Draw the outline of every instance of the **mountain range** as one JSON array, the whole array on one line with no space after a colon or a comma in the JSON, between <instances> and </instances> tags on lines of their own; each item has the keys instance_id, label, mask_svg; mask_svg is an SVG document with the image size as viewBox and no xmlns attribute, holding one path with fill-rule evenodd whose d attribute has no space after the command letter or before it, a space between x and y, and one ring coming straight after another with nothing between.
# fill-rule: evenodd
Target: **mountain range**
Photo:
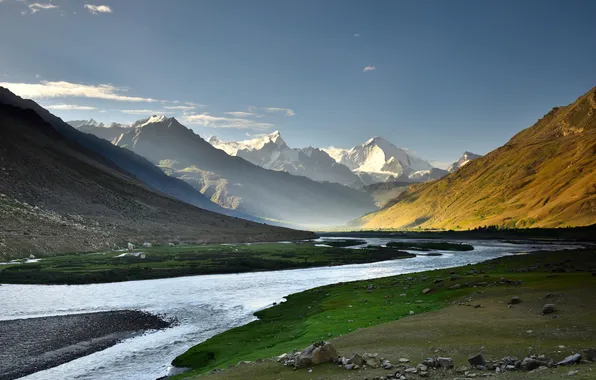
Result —
<instances>
[{"instance_id":1,"label":"mountain range","mask_svg":"<svg viewBox=\"0 0 596 380\"><path fill-rule=\"evenodd\" d=\"M225 142L213 135L208 141L210 144L232 156L240 157L254 164L264 168L279 171L284 171L294 175L303 176L319 182L328 181L356 187L361 184L359 177L348 168L332 159L327 153L319 149L311 147L299 149L289 147L282 137L278 130L265 136L249 140L233 142Z\"/></svg>"},{"instance_id":2,"label":"mountain range","mask_svg":"<svg viewBox=\"0 0 596 380\"><path fill-rule=\"evenodd\" d=\"M596 222L596 87L567 106L554 108L532 126L518 133L503 146L468 163L465 155L459 164L460 168L442 179L430 183L413 185L381 209L357 220L351 225L363 228L433 228L462 229L490 225L506 227L559 227L588 225Z\"/></svg>"},{"instance_id":3,"label":"mountain range","mask_svg":"<svg viewBox=\"0 0 596 380\"><path fill-rule=\"evenodd\" d=\"M145 241L163 244L169 241L196 242L255 241L310 238L312 233L270 226L224 215L206 209L211 208L225 212L185 182L166 175L147 160L97 137L79 132L32 101L22 99L0 86L0 236L0 255L84 251L121 246L130 241L139 243Z\"/></svg>"},{"instance_id":4,"label":"mountain range","mask_svg":"<svg viewBox=\"0 0 596 380\"><path fill-rule=\"evenodd\" d=\"M163 116L155 116L137 123L125 133L114 140L114 144L128 149L148 159L173 177L183 179L214 202L226 208L280 223L290 223L305 226L318 226L343 223L362 214L377 209L370 194L336 183L314 181L305 177L292 175L286 172L269 170L256 165L240 157L234 157L221 150L214 147L190 129L182 125L176 119Z\"/></svg>"},{"instance_id":5,"label":"mountain range","mask_svg":"<svg viewBox=\"0 0 596 380\"><path fill-rule=\"evenodd\" d=\"M333 148L290 148L283 139L278 131L270 134L249 140L239 141L222 141L214 135L208 140L213 146L224 151L230 155L241 157L256 165L269 169L288 172L294 175L306 176L316 181L330 181L357 188L375 183L396 181L405 182L425 182L437 179L448 174L448 171L434 167L426 161L414 156L406 150L397 147L382 137L375 137L362 144L349 149Z\"/></svg>"}]
</instances>

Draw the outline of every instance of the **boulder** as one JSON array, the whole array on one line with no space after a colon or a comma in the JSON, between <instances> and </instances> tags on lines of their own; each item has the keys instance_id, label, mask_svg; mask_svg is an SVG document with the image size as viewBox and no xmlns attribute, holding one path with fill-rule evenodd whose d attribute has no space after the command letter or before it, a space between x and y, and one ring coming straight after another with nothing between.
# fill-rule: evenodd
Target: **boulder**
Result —
<instances>
[{"instance_id":1,"label":"boulder","mask_svg":"<svg viewBox=\"0 0 596 380\"><path fill-rule=\"evenodd\" d=\"M364 361L362 357L362 356L356 353L349 358L349 362L356 365L360 366L364 365Z\"/></svg>"},{"instance_id":2,"label":"boulder","mask_svg":"<svg viewBox=\"0 0 596 380\"><path fill-rule=\"evenodd\" d=\"M531 371L539 368L543 366L548 367L551 360L543 355L539 356L532 355L532 356L525 357L521 364L521 369L528 371Z\"/></svg>"},{"instance_id":3,"label":"boulder","mask_svg":"<svg viewBox=\"0 0 596 380\"><path fill-rule=\"evenodd\" d=\"M298 368L303 368L327 362L331 362L336 360L338 355L336 349L331 343L327 342L317 342L306 348L296 359L295 366Z\"/></svg>"},{"instance_id":4,"label":"boulder","mask_svg":"<svg viewBox=\"0 0 596 380\"><path fill-rule=\"evenodd\" d=\"M543 306L542 313L544 315L553 313L557 310L556 309L554 304L546 304Z\"/></svg>"},{"instance_id":5,"label":"boulder","mask_svg":"<svg viewBox=\"0 0 596 380\"><path fill-rule=\"evenodd\" d=\"M486 364L485 359L484 359L482 354L479 353L479 354L469 357L468 360L469 364L473 367L480 366L485 366Z\"/></svg>"},{"instance_id":6,"label":"boulder","mask_svg":"<svg viewBox=\"0 0 596 380\"><path fill-rule=\"evenodd\" d=\"M436 359L431 357L424 359L421 365L423 365L429 368L435 368L439 366L439 365Z\"/></svg>"},{"instance_id":7,"label":"boulder","mask_svg":"<svg viewBox=\"0 0 596 380\"><path fill-rule=\"evenodd\" d=\"M380 360L378 356L379 355L375 353L373 354L369 353L365 353L361 356L365 364L370 367L374 368L378 368L380 365Z\"/></svg>"},{"instance_id":8,"label":"boulder","mask_svg":"<svg viewBox=\"0 0 596 380\"><path fill-rule=\"evenodd\" d=\"M574 354L567 357L561 361L556 364L560 366L561 366L577 364L580 363L582 357L581 354Z\"/></svg>"},{"instance_id":9,"label":"boulder","mask_svg":"<svg viewBox=\"0 0 596 380\"><path fill-rule=\"evenodd\" d=\"M446 369L452 369L454 365L454 362L452 358L444 357L438 357L437 360L439 367Z\"/></svg>"}]
</instances>

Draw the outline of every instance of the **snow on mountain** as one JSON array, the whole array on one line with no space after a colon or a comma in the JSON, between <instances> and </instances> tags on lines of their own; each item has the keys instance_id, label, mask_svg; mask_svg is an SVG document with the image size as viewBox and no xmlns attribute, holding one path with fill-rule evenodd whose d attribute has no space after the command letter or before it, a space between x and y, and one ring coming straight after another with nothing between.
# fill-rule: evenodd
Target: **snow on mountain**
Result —
<instances>
[{"instance_id":1,"label":"snow on mountain","mask_svg":"<svg viewBox=\"0 0 596 380\"><path fill-rule=\"evenodd\" d=\"M128 131L131 126L130 124L111 123L106 125L93 119L87 120L77 120L66 122L71 126L77 129L82 132L92 134L96 136L110 141L116 138L126 131Z\"/></svg>"},{"instance_id":2,"label":"snow on mountain","mask_svg":"<svg viewBox=\"0 0 596 380\"><path fill-rule=\"evenodd\" d=\"M348 167L366 183L394 181L406 177L411 173L419 171L427 171L434 168L427 162L413 155L406 150L397 147L382 137L374 137L362 144L349 149L332 148L322 149L338 162Z\"/></svg>"},{"instance_id":3,"label":"snow on mountain","mask_svg":"<svg viewBox=\"0 0 596 380\"><path fill-rule=\"evenodd\" d=\"M346 166L338 163L326 153L319 149L311 147L299 149L289 147L282 137L278 130L270 134L250 140L225 142L214 136L207 141L216 148L224 151L230 155L241 157L254 164L264 168L279 171L285 171L294 175L304 176L319 182L326 181L340 183L345 185L356 186L362 184L358 176L350 171Z\"/></svg>"},{"instance_id":4,"label":"snow on mountain","mask_svg":"<svg viewBox=\"0 0 596 380\"><path fill-rule=\"evenodd\" d=\"M454 163L447 169L450 173L455 171L462 167L474 159L482 157L481 155L476 154L466 151L465 151L458 161Z\"/></svg>"}]
</instances>

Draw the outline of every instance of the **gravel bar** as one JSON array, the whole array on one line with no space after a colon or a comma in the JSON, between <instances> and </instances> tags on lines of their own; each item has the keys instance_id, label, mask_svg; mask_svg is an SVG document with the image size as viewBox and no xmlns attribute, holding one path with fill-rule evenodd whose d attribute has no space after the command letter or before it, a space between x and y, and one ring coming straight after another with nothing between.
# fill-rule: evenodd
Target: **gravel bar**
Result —
<instances>
[{"instance_id":1,"label":"gravel bar","mask_svg":"<svg viewBox=\"0 0 596 380\"><path fill-rule=\"evenodd\" d=\"M24 319L0 321L0 380L10 380L53 367L110 347L125 339L147 330L163 329L172 325L174 321L142 311L130 310L115 311Z\"/></svg>"}]
</instances>

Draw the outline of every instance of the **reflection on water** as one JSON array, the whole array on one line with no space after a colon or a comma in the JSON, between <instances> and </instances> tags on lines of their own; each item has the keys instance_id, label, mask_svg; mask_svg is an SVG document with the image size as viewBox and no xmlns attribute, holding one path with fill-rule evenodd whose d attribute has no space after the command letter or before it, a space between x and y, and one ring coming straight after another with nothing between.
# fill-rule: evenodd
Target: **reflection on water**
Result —
<instances>
[{"instance_id":1,"label":"reflection on water","mask_svg":"<svg viewBox=\"0 0 596 380\"><path fill-rule=\"evenodd\" d=\"M463 265L515 253L527 252L538 249L555 249L555 246L517 245L493 241L466 241L475 246L475 250L463 252L443 252L442 256L419 256L415 258L364 264L269 272L200 276L118 283L66 286L0 285L0 319L9 319L121 309L139 309L176 317L180 322L179 326L133 338L110 348L45 371L28 376L23 379L123 379L152 380L166 374L168 366L172 359L194 345L218 333L253 320L253 313L283 299L286 295L326 284L379 277ZM367 244L382 245L393 239L369 238Z\"/></svg>"}]
</instances>

